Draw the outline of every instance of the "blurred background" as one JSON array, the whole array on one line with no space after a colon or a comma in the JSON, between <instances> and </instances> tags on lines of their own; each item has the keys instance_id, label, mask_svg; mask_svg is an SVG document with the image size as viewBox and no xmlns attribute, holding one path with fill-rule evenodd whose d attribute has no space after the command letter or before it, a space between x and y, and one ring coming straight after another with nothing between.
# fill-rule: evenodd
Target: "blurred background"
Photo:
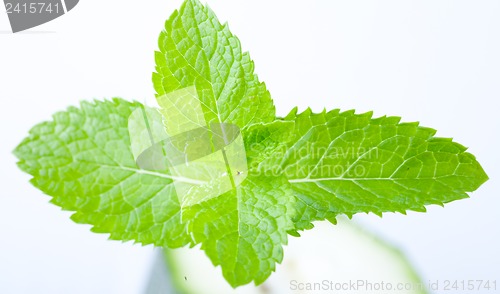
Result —
<instances>
[{"instance_id":1,"label":"blurred background","mask_svg":"<svg viewBox=\"0 0 500 294\"><path fill-rule=\"evenodd\" d=\"M491 0L389 1L331 1L327 0L279 1L208 0L209 5L240 39L244 49L250 52L261 80L266 82L281 116L297 105L301 111L310 105L315 112L327 108L355 109L359 112L374 111L375 116L390 115L402 116L403 121L415 121L438 130L438 136L455 138L477 157L491 179L469 198L443 207L430 206L427 213L385 214L383 218L373 215L356 215L353 220L399 248L405 253L423 280L497 280L497 293L500 289L500 196L499 108L500 91L500 1ZM158 257L152 247L106 240L108 236L90 233L90 226L73 224L69 214L48 203L49 198L28 184L29 176L17 169L12 151L34 124L50 119L53 113L85 100L119 97L143 101L154 96L151 78L158 35L169 15L182 4L180 0L131 1L105 0L83 0L69 13L51 22L23 33L11 34L6 12L0 8L0 210L0 293L142 293L148 283L152 265Z\"/></svg>"}]
</instances>

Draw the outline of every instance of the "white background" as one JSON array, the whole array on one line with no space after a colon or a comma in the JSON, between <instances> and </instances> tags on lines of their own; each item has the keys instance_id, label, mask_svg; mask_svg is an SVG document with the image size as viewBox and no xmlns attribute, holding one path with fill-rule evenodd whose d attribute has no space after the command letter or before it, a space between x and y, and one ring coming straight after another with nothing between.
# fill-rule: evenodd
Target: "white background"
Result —
<instances>
[{"instance_id":1,"label":"white background","mask_svg":"<svg viewBox=\"0 0 500 294\"><path fill-rule=\"evenodd\" d=\"M438 129L438 136L450 137L470 148L490 176L490 180L469 198L442 207L429 207L428 213L386 214L381 218L371 215L360 215L355 218L404 250L424 279L495 279L500 287L500 213L499 181L500 171L499 107L500 91L500 1L405 1L401 0L389 1L277 1L209 0L210 6L241 40L244 49L250 51L260 78L268 85L280 115L285 115L294 105L303 111L308 105L317 111L327 108L356 109L360 112L374 110L375 115L396 115ZM178 0L146 1L84 0L65 16L24 33L11 34L6 14L0 14L0 293L140 293L145 286L152 260L153 248L107 240L107 236L90 233L88 226L74 224L69 219L70 214L48 203L49 198L28 184L29 177L18 170L11 152L34 124L49 119L52 113L77 104L80 100L118 96L142 101L154 94L150 77L154 67L153 51L157 48L156 40L166 18L182 3Z\"/></svg>"}]
</instances>

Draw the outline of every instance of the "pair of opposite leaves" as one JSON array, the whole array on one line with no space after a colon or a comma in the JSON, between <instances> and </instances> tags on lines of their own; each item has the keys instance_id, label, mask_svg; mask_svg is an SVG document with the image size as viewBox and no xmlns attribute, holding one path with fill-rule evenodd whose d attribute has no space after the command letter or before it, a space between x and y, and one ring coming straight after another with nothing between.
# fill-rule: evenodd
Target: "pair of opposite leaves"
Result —
<instances>
[{"instance_id":1,"label":"pair of opposite leaves","mask_svg":"<svg viewBox=\"0 0 500 294\"><path fill-rule=\"evenodd\" d=\"M94 232L109 233L111 239L166 246L171 248L199 244L215 265L220 265L225 279L234 287L254 281L257 285L265 281L283 257L283 245L287 243L287 234L298 235L297 231L312 228L312 221L328 219L334 223L336 215L374 212L379 215L385 212L425 211L425 205L445 203L464 198L487 180L487 176L473 155L466 152L466 148L450 139L434 137L435 130L418 126L418 123L400 123L400 117L372 118L372 113L358 114L336 110L313 113L310 109L298 114L295 108L285 117L276 117L271 95L253 72L254 65L248 54L241 51L240 42L225 25L220 24L213 12L195 0L186 0L182 7L169 18L159 40L160 51L156 53L156 73L152 76L158 99L184 88L194 87L206 126L227 124L237 126L246 152L246 173L242 182L234 184L220 195L181 203L189 194L188 188L180 199L176 192L176 177L168 168L152 170L140 168L131 146L129 120L134 111L147 109L139 103L116 98L111 101L82 102L79 109L73 107L55 114L52 121L39 124L32 129L29 135L15 150L21 169L33 176L32 184L53 198L51 202L66 210L75 211L71 218L78 223L91 224ZM170 117L168 109L163 109L165 117L175 127L176 120ZM226 159L225 166L234 173Z\"/></svg>"}]
</instances>

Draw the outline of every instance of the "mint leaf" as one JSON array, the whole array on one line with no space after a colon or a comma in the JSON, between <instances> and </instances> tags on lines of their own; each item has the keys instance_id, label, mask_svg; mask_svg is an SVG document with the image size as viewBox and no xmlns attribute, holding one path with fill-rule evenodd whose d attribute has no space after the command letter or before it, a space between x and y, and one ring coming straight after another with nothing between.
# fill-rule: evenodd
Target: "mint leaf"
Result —
<instances>
[{"instance_id":1,"label":"mint leaf","mask_svg":"<svg viewBox=\"0 0 500 294\"><path fill-rule=\"evenodd\" d=\"M288 182L284 177L270 177L249 175L245 181L235 189L209 201L183 208L183 219L189 220L189 229L196 243L202 242L202 247L215 265L220 265L225 279L234 287L246 284L254 280L256 285L261 284L275 269L275 263L281 263L283 256L282 244L287 244L287 231L295 228L291 219L295 213L295 198Z\"/></svg>"},{"instance_id":2,"label":"mint leaf","mask_svg":"<svg viewBox=\"0 0 500 294\"><path fill-rule=\"evenodd\" d=\"M92 103L82 102L81 109L74 108L55 114L53 120L36 126L14 152L19 159L19 167L33 176L32 184L53 198L51 202L74 213L71 218L79 223L91 224L93 232L110 233L110 238L172 248L200 244L215 265L220 265L224 276L233 287L253 282L260 285L283 259L283 244L287 244L287 233L298 235L297 230L312 228L312 221L326 219L335 222L336 215L369 212L380 214L389 210L404 213L408 210L425 211L425 205L445 203L464 198L488 179L473 155L466 152L466 148L450 139L434 137L435 130L418 126L418 123L401 123L398 117L372 118L372 113L358 114L336 110L316 114L309 110L297 115L296 109L284 118L276 118L273 103L265 86L254 73L254 66L248 54L242 52L239 41L225 25L221 25L212 11L195 0L188 0L167 21L159 41L160 52L156 52L156 72L153 76L159 110L119 99Z\"/></svg>"},{"instance_id":3,"label":"mint leaf","mask_svg":"<svg viewBox=\"0 0 500 294\"><path fill-rule=\"evenodd\" d=\"M221 25L213 12L196 1L187 1L167 21L159 40L160 52L156 53L157 72L153 76L157 97L167 124L173 116L181 119L171 119L172 125L166 125L167 131L176 133L176 128L183 132L197 128L211 128L214 123L233 124L242 129L256 123L272 122L275 118L275 110L269 94L264 84L259 82L257 77L253 72L254 65L247 53L242 53L239 40L233 36L226 25ZM228 191L227 181L211 180L209 175L219 174L222 170L206 163L208 161L214 162L217 154L210 155L201 165L186 164L172 169L179 176L185 177L189 174L196 174L197 179L209 181L209 184L199 187L183 184L177 187L183 195L180 200L182 209L182 220L188 223L196 242L203 242L203 247L216 266L220 264L227 280L234 286L245 284L253 280L257 283L263 282L274 268L274 262L282 261L281 244L286 242L286 232L292 228L290 218L290 208L282 217L286 220L282 223L277 221L270 215L251 216L253 212L259 209L271 211L278 200L258 202L259 197L272 199L277 194L271 188L279 189L280 185L260 185L270 190L260 190L261 195L252 191L251 185L256 179L244 179L247 175L246 162L228 163L227 152L223 151L223 156L228 167L227 174L233 178L233 188L221 196L213 191ZM198 105L189 98L172 103L164 96L190 87L196 89L204 119L199 116ZM295 202L292 193L285 193L281 197L288 206ZM275 223L270 232L260 228L256 224ZM218 221L222 215L230 215L222 227ZM166 154L179 153L172 147ZM230 169L231 165L243 166L237 170ZM192 231L201 226L200 232ZM218 244L216 249L209 244ZM238 178L243 185L238 186ZM217 207L225 208L218 212ZM205 171L201 176L199 170ZM253 236L250 232L258 234Z\"/></svg>"},{"instance_id":4,"label":"mint leaf","mask_svg":"<svg viewBox=\"0 0 500 294\"><path fill-rule=\"evenodd\" d=\"M251 123L268 122L274 121L275 115L275 109L269 93L264 84L260 82L254 72L254 64L248 53L242 53L240 42L229 30L227 25L221 25L214 13L209 8L203 6L198 0L186 0L179 11L175 11L165 24L165 30L161 34L159 40L160 52L156 52L156 71L153 75L154 86L158 97L180 89L195 86L202 105L206 121L209 125L214 122L235 124L242 129Z\"/></svg>"},{"instance_id":5,"label":"mint leaf","mask_svg":"<svg viewBox=\"0 0 500 294\"><path fill-rule=\"evenodd\" d=\"M234 186L220 195L199 199L207 194L213 183L203 185L197 184L198 175L188 174L189 178L173 174L169 165L139 166L146 163L137 158L151 147L136 138L164 139L162 117L158 111L119 99L92 103L82 102L81 109L72 108L54 115L54 121L39 124L30 131L30 135L13 151L19 159L20 168L33 176L32 183L38 188L52 197L51 202L65 209L77 212L71 217L75 222L93 225L92 232L111 233L111 239L122 240L132 240L142 243L173 248L200 243L215 265L221 265L225 278L234 287L254 281L259 285L274 271L276 262L281 262L283 255L282 245L287 243L287 231L294 229L292 218L295 212L295 198L287 180L283 177L243 175L236 171ZM205 156L198 167L198 173L217 165L217 161L206 161ZM183 199L179 197L178 183L191 185Z\"/></svg>"},{"instance_id":6,"label":"mint leaf","mask_svg":"<svg viewBox=\"0 0 500 294\"><path fill-rule=\"evenodd\" d=\"M287 177L298 199L298 216L296 220L298 229L311 228L311 221L325 219L333 221L336 215L345 214L349 216L362 212L371 212L380 215L384 212L426 211L424 205L445 203L468 197L467 192L472 192L488 179L484 171L473 155L466 152L466 148L450 139L434 137L436 130L418 126L418 123L400 123L400 117L388 117L372 118L372 113L356 114L352 111L342 112L335 110L315 114L309 109L299 115L295 109L281 121L295 123L294 137L287 145L285 152L279 152L267 160L262 168L279 168Z\"/></svg>"},{"instance_id":7,"label":"mint leaf","mask_svg":"<svg viewBox=\"0 0 500 294\"><path fill-rule=\"evenodd\" d=\"M265 123L255 124L244 130L245 146L249 169L256 172L270 176L281 175L281 171L279 166L272 166L273 162L269 162L275 157L278 156L286 151L288 142L293 139L295 123L292 121L287 121L277 120L270 123Z\"/></svg>"},{"instance_id":8,"label":"mint leaf","mask_svg":"<svg viewBox=\"0 0 500 294\"><path fill-rule=\"evenodd\" d=\"M128 120L133 111L141 107L140 103L133 103L118 99L96 103L81 102L81 109L71 107L65 112L56 113L51 122L44 122L34 127L27 138L13 152L20 160L18 164L21 169L33 176L32 183L46 194L52 196L51 202L66 210L75 211L71 218L76 222L93 225L92 231L100 233L111 233L110 238L117 240L132 240L145 244L154 244L158 246L181 247L191 242L185 224L181 223L179 204L172 181L167 171L158 171L152 172L138 168L131 151L128 125Z\"/></svg>"},{"instance_id":9,"label":"mint leaf","mask_svg":"<svg viewBox=\"0 0 500 294\"><path fill-rule=\"evenodd\" d=\"M148 122L142 123L143 129L149 128L148 132L142 131L138 132L138 146L150 149L144 142L150 141L152 147L162 144L162 154L168 168L173 177L175 189L180 203L181 221L186 224L194 243L202 243L202 247L215 265L221 265L224 277L234 287L254 281L259 285L274 271L276 262L281 262L283 255L282 245L287 243L287 231L294 229L292 218L295 212L295 198L288 182L283 176L263 176L249 172L243 139L238 127L231 124L218 124L205 121L201 104L194 86L169 93L158 98L158 102L161 108L156 113L150 108L128 121L134 132L141 129L137 127L146 116ZM246 136L247 142L257 138L251 136ZM152 156L156 164L161 156ZM132 147L136 144L135 135L132 139ZM291 125L281 121L279 125ZM267 133L258 136L269 137ZM269 122L268 126L278 125ZM250 125L249 132L255 129ZM268 139L265 144L271 145ZM161 112L163 118L158 117Z\"/></svg>"}]
</instances>

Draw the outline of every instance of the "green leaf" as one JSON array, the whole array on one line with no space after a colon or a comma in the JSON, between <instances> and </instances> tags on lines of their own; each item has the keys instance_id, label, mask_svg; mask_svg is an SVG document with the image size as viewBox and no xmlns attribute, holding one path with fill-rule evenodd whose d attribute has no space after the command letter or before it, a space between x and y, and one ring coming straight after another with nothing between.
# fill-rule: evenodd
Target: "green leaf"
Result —
<instances>
[{"instance_id":1,"label":"green leaf","mask_svg":"<svg viewBox=\"0 0 500 294\"><path fill-rule=\"evenodd\" d=\"M229 30L227 25L221 25L212 11L195 0L188 0L167 21L159 41L160 52L156 53L156 72L153 77L157 98L167 122L173 113L181 113L184 118L179 125L167 125L167 132L189 131L185 128L210 127L215 123L233 124L242 129L257 124L272 122L275 118L275 109L269 94L264 84L259 82L253 71L255 66L247 53L242 53L240 42ZM178 187L182 192L182 220L189 224L190 232L197 242L203 242L203 247L214 263L221 266L225 277L234 286L243 285L253 280L257 283L263 282L282 258L281 244L286 243L286 231L292 229L291 220L292 206L295 199L290 191L286 193L279 192L283 187L283 178L268 178L269 183L250 176L239 186L237 173L242 173L246 177L246 167L236 171L230 168L231 155L223 154L227 167L227 173L233 177L231 190L214 198L214 191L227 190L226 185L219 181L198 187ZM187 88L196 89L204 119L199 117L196 104L189 97L179 104L177 99L164 99L167 95ZM194 171L192 164L174 168L178 174L183 176L197 174L196 178L208 178L198 174L200 170L204 170L206 174L217 174L218 169L209 168L205 162ZM220 222L221 216L226 216L224 227ZM288 206L288 210L279 208L278 204ZM284 215L273 215L273 210ZM187 112L185 105L192 106ZM254 184L260 180L260 187ZM263 215L260 210L268 212ZM213 158L207 160L214 162Z\"/></svg>"},{"instance_id":2,"label":"green leaf","mask_svg":"<svg viewBox=\"0 0 500 294\"><path fill-rule=\"evenodd\" d=\"M161 34L159 40L160 52L156 52L156 71L153 75L154 86L158 97L180 89L195 86L202 105L204 114L208 125L214 122L235 124L242 129L251 123L270 122L275 119L275 109L269 93L264 84L260 82L254 72L254 64L248 53L242 53L240 42L229 30L227 25L222 25L212 11L196 0L186 0L179 11L175 11L165 24L165 30Z\"/></svg>"},{"instance_id":3,"label":"green leaf","mask_svg":"<svg viewBox=\"0 0 500 294\"><path fill-rule=\"evenodd\" d=\"M296 220L298 229L312 228L310 221L328 219L334 222L337 215L344 214L351 216L356 213L371 212L380 215L384 212L426 211L424 205L441 204L468 197L467 192L472 192L488 179L483 169L472 154L465 152L466 148L450 139L434 137L435 130L419 126L418 123L400 123L400 117L388 117L372 118L372 113L356 114L352 111L342 112L336 110L319 113L314 113L309 109L299 115L295 109L281 121L295 123L293 138L288 144L285 152L276 154L261 165L262 169L278 167L286 175L298 198L298 216Z\"/></svg>"},{"instance_id":4,"label":"green leaf","mask_svg":"<svg viewBox=\"0 0 500 294\"><path fill-rule=\"evenodd\" d=\"M79 223L94 225L91 231L111 234L111 239L122 240L132 240L145 244L153 244L172 248L201 243L214 264L221 265L225 277L233 287L253 282L260 284L274 271L276 262L281 262L283 255L282 245L287 243L287 231L294 229L292 218L295 212L295 198L286 178L266 176L236 174L231 187L223 193L201 199L214 184L197 184L197 174L187 174L192 178L184 178L184 174L172 174L170 166L157 165L153 168L138 165L137 155L150 147L136 138L165 138L161 131L162 117L158 111L119 99L111 101L90 103L82 102L81 109L72 108L54 115L54 120L37 125L30 131L30 135L14 151L22 169L33 176L32 183L38 188L52 197L51 202L67 210L76 211L72 219ZM200 173L218 163L213 161L200 161L195 172ZM179 197L179 183L190 185L184 198ZM229 159L231 149L225 147ZM145 126L140 127L141 119Z\"/></svg>"},{"instance_id":5,"label":"green leaf","mask_svg":"<svg viewBox=\"0 0 500 294\"><path fill-rule=\"evenodd\" d=\"M52 197L51 203L76 213L71 216L76 222L93 225L92 231L110 234L111 239L137 242L172 248L200 244L215 265L220 265L224 276L233 287L253 282L260 285L283 259L283 244L287 244L287 232L297 235L297 230L311 228L314 220L328 219L334 223L336 215L364 212L382 213L388 211L425 210L425 205L445 203L466 197L488 179L476 159L465 148L449 139L434 137L435 131L412 123L401 123L398 117L372 118L371 113L355 115L353 111L341 112L337 110L316 114L308 110L298 115L296 109L284 118L276 118L274 106L265 85L257 80L249 53L243 53L238 39L230 33L227 25L221 25L212 11L195 0L186 0L182 7L169 18L160 37L153 80L160 109L147 108L138 103L118 100L81 104L81 109L74 108L55 114L53 120L36 126L14 152L19 159L19 167L33 176L32 184Z\"/></svg>"},{"instance_id":6,"label":"green leaf","mask_svg":"<svg viewBox=\"0 0 500 294\"><path fill-rule=\"evenodd\" d=\"M238 187L214 199L192 206L183 208L183 219L189 219L189 230L196 243L201 242L202 247L215 265L220 265L225 279L234 287L246 284L253 280L256 285L263 283L275 269L275 264L281 262L283 258L283 244L287 244L287 231L294 229L294 225L291 219L295 213L295 198L288 182L284 177L270 177L249 175L245 181Z\"/></svg>"},{"instance_id":7,"label":"green leaf","mask_svg":"<svg viewBox=\"0 0 500 294\"><path fill-rule=\"evenodd\" d=\"M274 176L256 174L249 170L247 160L255 155L251 152L247 158L242 137L237 126L229 124L210 124L204 119L201 105L194 86L166 94L157 100L162 108L156 113L162 113L165 117L155 120L164 122L165 128L154 120L154 113L147 114L149 126L159 126L150 130L151 137L141 136L145 140L152 139L152 145L162 140L165 157L172 175L185 181L173 180L181 206L182 222L188 224L188 230L195 244L202 243L202 247L215 265L220 265L224 276L233 287L243 285L253 281L257 284L262 283L274 271L276 262L281 262L283 255L282 245L287 243L287 231L294 229L293 219L295 212L295 198L288 182L282 175ZM254 124L260 130L255 133L253 125L248 128L248 133L253 135L245 135L247 142L257 142L256 134L270 147L274 136L268 133L262 133L263 126L269 126L268 131L279 132L281 128L273 129L277 122L267 124ZM279 122L280 125L293 125L293 123ZM159 129L164 129L164 134Z\"/></svg>"},{"instance_id":8,"label":"green leaf","mask_svg":"<svg viewBox=\"0 0 500 294\"><path fill-rule=\"evenodd\" d=\"M141 107L140 103L132 103L119 99L95 103L81 102L81 109L71 107L65 112L56 113L51 122L44 122L34 127L27 138L13 151L19 159L19 168L33 176L32 183L38 188L52 197L51 202L66 210L75 211L71 218L76 222L93 225L92 231L100 233L111 233L110 239L119 240L132 240L145 244L154 244L158 246L181 247L191 242L185 224L181 224L179 204L172 181L166 171L152 172L138 168L131 151L128 124L129 117L133 111Z\"/></svg>"},{"instance_id":9,"label":"green leaf","mask_svg":"<svg viewBox=\"0 0 500 294\"><path fill-rule=\"evenodd\" d=\"M246 129L243 133L245 140L245 144L248 166L249 169L268 176L280 176L282 173L278 166L275 167L269 164L273 159L286 151L288 142L294 138L294 129L295 123L292 121L287 121L277 120L270 123L255 124Z\"/></svg>"}]
</instances>

